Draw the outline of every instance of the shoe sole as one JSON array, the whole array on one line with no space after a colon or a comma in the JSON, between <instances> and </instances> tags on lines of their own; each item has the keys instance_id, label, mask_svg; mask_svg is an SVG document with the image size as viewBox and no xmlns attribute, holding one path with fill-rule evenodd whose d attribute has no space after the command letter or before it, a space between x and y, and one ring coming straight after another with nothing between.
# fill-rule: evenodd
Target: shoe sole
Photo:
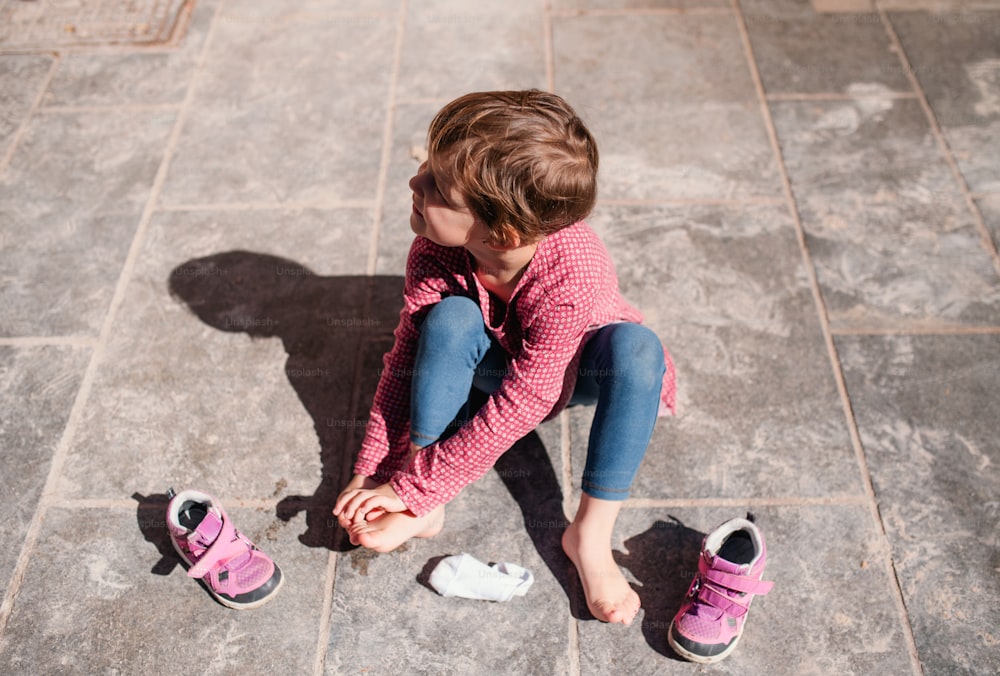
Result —
<instances>
[{"instance_id":1,"label":"shoe sole","mask_svg":"<svg viewBox=\"0 0 1000 676\"><path fill-rule=\"evenodd\" d=\"M728 647L718 654L708 656L690 652L678 643L674 636L675 631L674 622L672 621L668 630L668 643L673 650L680 656L689 661L702 664L712 664L721 661L734 651L742 635L742 631L734 637Z\"/></svg>"}]
</instances>

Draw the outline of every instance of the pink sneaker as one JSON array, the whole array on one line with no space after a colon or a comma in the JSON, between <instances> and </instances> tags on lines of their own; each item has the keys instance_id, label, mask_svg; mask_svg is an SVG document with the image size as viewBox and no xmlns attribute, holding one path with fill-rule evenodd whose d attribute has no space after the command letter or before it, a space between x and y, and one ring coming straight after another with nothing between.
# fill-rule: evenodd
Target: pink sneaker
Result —
<instances>
[{"instance_id":1,"label":"pink sneaker","mask_svg":"<svg viewBox=\"0 0 1000 676\"><path fill-rule=\"evenodd\" d=\"M283 581L282 573L276 564L235 528L215 498L199 491L186 490L176 495L172 488L166 493L170 499L167 509L166 523L174 548L189 568L187 576L199 579L207 589L221 604L234 609L255 608L271 600L278 591Z\"/></svg>"},{"instance_id":2,"label":"pink sneaker","mask_svg":"<svg viewBox=\"0 0 1000 676\"><path fill-rule=\"evenodd\" d=\"M763 537L753 522L753 516L748 514L746 519L738 518L725 522L704 538L698 571L689 589L684 603L669 627L668 642L678 655L690 661L707 664L722 660L734 650L741 635L745 619L754 595L769 593L774 583L761 581L766 561L766 550Z\"/></svg>"}]
</instances>

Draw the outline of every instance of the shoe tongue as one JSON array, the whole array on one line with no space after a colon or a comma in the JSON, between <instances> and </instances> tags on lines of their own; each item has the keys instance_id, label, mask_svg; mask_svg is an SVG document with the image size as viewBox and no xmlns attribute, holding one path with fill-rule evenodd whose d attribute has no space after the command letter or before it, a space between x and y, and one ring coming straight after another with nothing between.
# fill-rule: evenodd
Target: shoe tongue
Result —
<instances>
[{"instance_id":1,"label":"shoe tongue","mask_svg":"<svg viewBox=\"0 0 1000 676\"><path fill-rule=\"evenodd\" d=\"M727 560L718 555L713 556L709 556L709 565L714 569L733 574L741 574L745 571L742 570L740 565Z\"/></svg>"},{"instance_id":2,"label":"shoe tongue","mask_svg":"<svg viewBox=\"0 0 1000 676\"><path fill-rule=\"evenodd\" d=\"M215 540L218 536L222 528L223 522L218 516L209 511L195 529L190 539L196 540L204 547L209 547Z\"/></svg>"}]
</instances>

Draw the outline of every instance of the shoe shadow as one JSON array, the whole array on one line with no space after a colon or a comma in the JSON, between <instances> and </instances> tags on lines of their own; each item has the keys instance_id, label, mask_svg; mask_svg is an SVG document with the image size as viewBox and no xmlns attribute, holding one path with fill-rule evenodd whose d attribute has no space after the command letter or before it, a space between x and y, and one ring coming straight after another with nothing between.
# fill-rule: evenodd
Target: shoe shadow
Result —
<instances>
[{"instance_id":1,"label":"shoe shadow","mask_svg":"<svg viewBox=\"0 0 1000 676\"><path fill-rule=\"evenodd\" d=\"M672 659L683 661L669 646L667 636L672 619L678 610L696 573L704 534L686 526L672 515L669 521L658 520L646 531L627 539L624 544L627 554L617 551L613 552L617 563L631 572L638 582L634 587L639 595L643 610L642 630L645 640L654 651Z\"/></svg>"},{"instance_id":2,"label":"shoe shadow","mask_svg":"<svg viewBox=\"0 0 1000 676\"><path fill-rule=\"evenodd\" d=\"M339 552L353 549L331 511L337 495L350 476L356 450L361 444L368 410L377 385L382 355L391 347L402 299L402 276L319 276L296 262L271 255L246 251L229 251L187 261L173 270L169 278L169 292L207 325L222 331L246 333L253 338L279 338L287 354L286 377L313 421L319 444L321 465L321 480L312 495L290 495L280 501L276 515L286 522L304 510L306 514L306 530L298 539L309 547L325 547Z\"/></svg>"},{"instance_id":3,"label":"shoe shadow","mask_svg":"<svg viewBox=\"0 0 1000 676\"><path fill-rule=\"evenodd\" d=\"M137 501L136 515L138 527L146 541L156 546L161 557L150 571L153 575L167 576L178 566L182 565L181 560L176 553L170 540L166 525L166 510L169 500L166 494L153 494L145 496L135 492L131 497Z\"/></svg>"}]
</instances>

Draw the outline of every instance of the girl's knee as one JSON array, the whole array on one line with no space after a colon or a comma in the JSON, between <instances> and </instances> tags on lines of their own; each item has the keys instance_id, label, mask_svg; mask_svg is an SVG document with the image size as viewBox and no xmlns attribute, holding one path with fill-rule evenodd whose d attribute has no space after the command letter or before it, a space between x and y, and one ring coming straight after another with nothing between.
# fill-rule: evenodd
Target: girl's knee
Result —
<instances>
[{"instance_id":1,"label":"girl's knee","mask_svg":"<svg viewBox=\"0 0 1000 676\"><path fill-rule=\"evenodd\" d=\"M444 298L431 308L420 325L420 331L422 336L429 334L434 337L435 342L465 341L468 337L477 335L483 331L483 318L478 305L472 299L462 296L450 296Z\"/></svg>"},{"instance_id":2,"label":"girl's knee","mask_svg":"<svg viewBox=\"0 0 1000 676\"><path fill-rule=\"evenodd\" d=\"M610 338L610 346L615 373L647 382L651 386L660 384L665 370L664 349L657 335L647 327L637 324L626 323L617 325Z\"/></svg>"}]
</instances>

